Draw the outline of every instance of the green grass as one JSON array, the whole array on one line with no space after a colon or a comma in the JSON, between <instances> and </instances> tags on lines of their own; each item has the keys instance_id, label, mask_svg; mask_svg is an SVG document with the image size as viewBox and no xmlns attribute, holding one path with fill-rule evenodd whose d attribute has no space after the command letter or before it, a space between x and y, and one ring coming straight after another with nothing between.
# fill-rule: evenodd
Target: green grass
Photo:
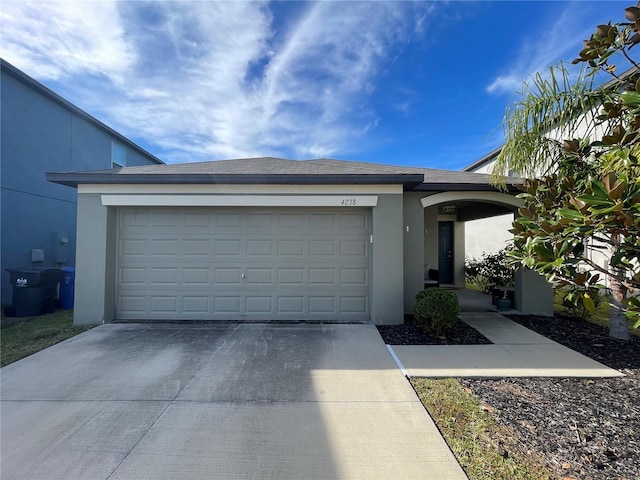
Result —
<instances>
[{"instance_id":1,"label":"green grass","mask_svg":"<svg viewBox=\"0 0 640 480\"><path fill-rule=\"evenodd\" d=\"M2 316L2 328L0 332L0 366L4 366L87 330L92 327L73 327L73 310L59 310L55 312L35 317L13 318L9 319Z\"/></svg>"},{"instance_id":2,"label":"green grass","mask_svg":"<svg viewBox=\"0 0 640 480\"><path fill-rule=\"evenodd\" d=\"M552 476L545 466L543 457L528 452L515 438L514 433L498 423L479 402L476 397L467 392L456 379L435 379L413 378L411 383L423 404L437 425L470 480L549 480Z\"/></svg>"},{"instance_id":3,"label":"green grass","mask_svg":"<svg viewBox=\"0 0 640 480\"><path fill-rule=\"evenodd\" d=\"M554 310L555 312L564 316L575 318L582 318L587 321L604 327L609 328L609 324L610 314L608 301L606 297L602 297L594 312L577 312L563 305L563 298L564 294L562 290L555 290L554 295ZM631 335L640 336L640 329L633 329L634 321L630 320L628 322Z\"/></svg>"}]
</instances>

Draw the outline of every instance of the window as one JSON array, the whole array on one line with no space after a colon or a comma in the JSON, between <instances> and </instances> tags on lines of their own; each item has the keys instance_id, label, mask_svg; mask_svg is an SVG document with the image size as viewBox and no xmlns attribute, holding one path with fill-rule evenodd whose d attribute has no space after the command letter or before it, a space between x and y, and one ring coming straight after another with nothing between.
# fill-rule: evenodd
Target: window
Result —
<instances>
[{"instance_id":1,"label":"window","mask_svg":"<svg viewBox=\"0 0 640 480\"><path fill-rule=\"evenodd\" d=\"M126 167L126 149L122 146L112 141L111 156L112 167Z\"/></svg>"}]
</instances>

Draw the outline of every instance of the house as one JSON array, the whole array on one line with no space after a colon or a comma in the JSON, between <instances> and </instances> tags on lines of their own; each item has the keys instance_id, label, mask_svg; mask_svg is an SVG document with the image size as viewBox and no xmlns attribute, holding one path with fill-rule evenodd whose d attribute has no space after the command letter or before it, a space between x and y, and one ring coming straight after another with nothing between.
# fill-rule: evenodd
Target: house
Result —
<instances>
[{"instance_id":1,"label":"house","mask_svg":"<svg viewBox=\"0 0 640 480\"><path fill-rule=\"evenodd\" d=\"M438 268L440 284L464 288L465 222L513 212L521 203L514 195L518 179L507 178L508 192L498 191L490 182L489 175L327 159L297 161L274 158L250 158L183 164L146 166L46 174L49 182L78 189L78 221L75 324L92 324L115 321L202 320L371 322L377 324L401 323L414 304L415 294L424 288L425 265ZM535 295L537 286L525 276L518 281L516 295Z\"/></svg>"},{"instance_id":2,"label":"house","mask_svg":"<svg viewBox=\"0 0 640 480\"><path fill-rule=\"evenodd\" d=\"M1 161L1 296L3 305L11 303L12 289L6 268L29 267L34 259L41 266L75 266L76 213L77 191L45 181L45 172L105 169L117 166L162 164L160 160L87 113L72 104L7 62L0 59L1 83L0 157Z\"/></svg>"}]
</instances>

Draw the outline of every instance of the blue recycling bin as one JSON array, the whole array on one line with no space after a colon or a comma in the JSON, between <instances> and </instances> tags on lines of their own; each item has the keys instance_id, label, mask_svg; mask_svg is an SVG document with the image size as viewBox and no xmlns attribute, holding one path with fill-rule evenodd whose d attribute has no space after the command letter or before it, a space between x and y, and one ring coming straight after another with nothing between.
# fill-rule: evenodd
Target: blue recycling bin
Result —
<instances>
[{"instance_id":1,"label":"blue recycling bin","mask_svg":"<svg viewBox=\"0 0 640 480\"><path fill-rule=\"evenodd\" d=\"M62 267L62 278L60 282L59 299L63 309L72 309L74 306L75 273L75 267Z\"/></svg>"}]
</instances>

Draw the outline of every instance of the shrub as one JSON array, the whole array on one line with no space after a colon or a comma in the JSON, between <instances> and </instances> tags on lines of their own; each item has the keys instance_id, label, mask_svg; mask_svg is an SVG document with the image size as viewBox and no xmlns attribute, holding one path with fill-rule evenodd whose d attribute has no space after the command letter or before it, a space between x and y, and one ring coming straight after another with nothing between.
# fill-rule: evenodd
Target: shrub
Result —
<instances>
[{"instance_id":1,"label":"shrub","mask_svg":"<svg viewBox=\"0 0 640 480\"><path fill-rule=\"evenodd\" d=\"M590 319L593 315L594 312L602 302L602 297L597 288L590 288L587 292L593 303L594 311L590 311L586 308L584 303L581 298L584 292L571 292L567 293L561 292L562 298L562 304L565 308L569 316L583 320Z\"/></svg>"},{"instance_id":2,"label":"shrub","mask_svg":"<svg viewBox=\"0 0 640 480\"><path fill-rule=\"evenodd\" d=\"M514 282L514 268L507 263L507 253L511 247L507 247L493 254L483 253L481 259L469 258L465 259L465 276L467 282L477 287L482 291L486 293L490 293L493 286L512 286Z\"/></svg>"},{"instance_id":3,"label":"shrub","mask_svg":"<svg viewBox=\"0 0 640 480\"><path fill-rule=\"evenodd\" d=\"M458 299L454 293L440 288L429 288L419 292L416 296L416 303L414 307L414 314L416 321L428 335L443 335L451 332L456 324L459 311Z\"/></svg>"}]
</instances>

